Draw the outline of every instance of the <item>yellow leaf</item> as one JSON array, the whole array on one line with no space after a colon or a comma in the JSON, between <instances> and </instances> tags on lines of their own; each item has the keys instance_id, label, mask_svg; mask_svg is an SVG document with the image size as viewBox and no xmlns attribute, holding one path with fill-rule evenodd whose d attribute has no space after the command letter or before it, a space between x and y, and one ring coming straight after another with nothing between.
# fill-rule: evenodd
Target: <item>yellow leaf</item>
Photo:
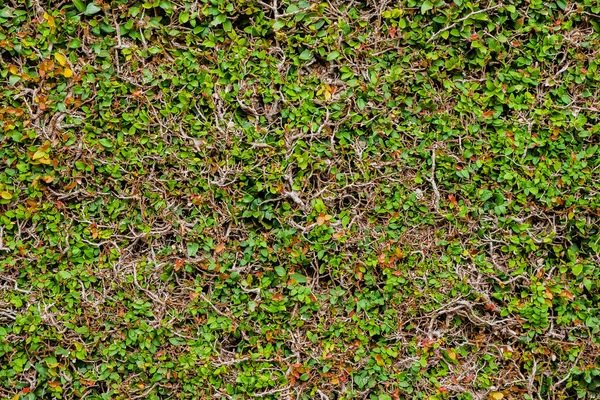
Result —
<instances>
[{"instance_id":1,"label":"yellow leaf","mask_svg":"<svg viewBox=\"0 0 600 400\"><path fill-rule=\"evenodd\" d=\"M381 355L377 354L375 357L376 362L378 366L382 366L381 367L385 365L385 363Z\"/></svg>"},{"instance_id":2,"label":"yellow leaf","mask_svg":"<svg viewBox=\"0 0 600 400\"><path fill-rule=\"evenodd\" d=\"M65 56L62 54L58 52L57 51L54 55L54 56L56 60L60 65L64 67L65 66L67 61Z\"/></svg>"},{"instance_id":3,"label":"yellow leaf","mask_svg":"<svg viewBox=\"0 0 600 400\"><path fill-rule=\"evenodd\" d=\"M491 392L489 395L489 399L492 400L500 400L504 398L504 394L500 392Z\"/></svg>"},{"instance_id":4,"label":"yellow leaf","mask_svg":"<svg viewBox=\"0 0 600 400\"><path fill-rule=\"evenodd\" d=\"M1 193L0 191L0 196L4 199L8 200L12 199L13 195L10 193L6 191L2 191Z\"/></svg>"},{"instance_id":5,"label":"yellow leaf","mask_svg":"<svg viewBox=\"0 0 600 400\"><path fill-rule=\"evenodd\" d=\"M11 65L9 68L9 72L14 75L20 75L18 69L15 65Z\"/></svg>"},{"instance_id":6,"label":"yellow leaf","mask_svg":"<svg viewBox=\"0 0 600 400\"><path fill-rule=\"evenodd\" d=\"M41 150L37 150L34 154L33 156L33 160L35 160L47 157L47 156L45 152Z\"/></svg>"},{"instance_id":7,"label":"yellow leaf","mask_svg":"<svg viewBox=\"0 0 600 400\"><path fill-rule=\"evenodd\" d=\"M447 354L450 359L456 361L457 359L457 355L453 350L449 349L448 351L447 349Z\"/></svg>"},{"instance_id":8,"label":"yellow leaf","mask_svg":"<svg viewBox=\"0 0 600 400\"><path fill-rule=\"evenodd\" d=\"M332 379L331 377L330 383L334 385L338 384L340 382L338 377L333 377Z\"/></svg>"},{"instance_id":9,"label":"yellow leaf","mask_svg":"<svg viewBox=\"0 0 600 400\"><path fill-rule=\"evenodd\" d=\"M63 75L67 78L69 78L73 76L73 72L70 68L66 67L63 72Z\"/></svg>"},{"instance_id":10,"label":"yellow leaf","mask_svg":"<svg viewBox=\"0 0 600 400\"><path fill-rule=\"evenodd\" d=\"M42 180L48 184L52 183L54 179L54 177L52 176L44 176L40 178L42 179L40 180Z\"/></svg>"},{"instance_id":11,"label":"yellow leaf","mask_svg":"<svg viewBox=\"0 0 600 400\"><path fill-rule=\"evenodd\" d=\"M44 20L45 18L48 22L48 26L52 28L55 28L56 26L54 17L50 15L46 12L45 12L43 16L44 16Z\"/></svg>"}]
</instances>

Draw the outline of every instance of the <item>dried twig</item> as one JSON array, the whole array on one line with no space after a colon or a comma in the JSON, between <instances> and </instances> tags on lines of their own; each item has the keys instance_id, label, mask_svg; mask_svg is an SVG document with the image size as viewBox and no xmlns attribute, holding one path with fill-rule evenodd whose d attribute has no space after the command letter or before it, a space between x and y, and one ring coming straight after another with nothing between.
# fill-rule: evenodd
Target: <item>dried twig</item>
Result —
<instances>
[{"instance_id":1,"label":"dried twig","mask_svg":"<svg viewBox=\"0 0 600 400\"><path fill-rule=\"evenodd\" d=\"M444 32L450 30L456 26L460 23L466 20L474 15L485 12L488 12L495 9L499 8L503 6L503 4L499 4L485 9L477 10L470 13L464 17L461 18L452 24L440 30L431 36L427 41L427 43L431 43L435 38Z\"/></svg>"}]
</instances>

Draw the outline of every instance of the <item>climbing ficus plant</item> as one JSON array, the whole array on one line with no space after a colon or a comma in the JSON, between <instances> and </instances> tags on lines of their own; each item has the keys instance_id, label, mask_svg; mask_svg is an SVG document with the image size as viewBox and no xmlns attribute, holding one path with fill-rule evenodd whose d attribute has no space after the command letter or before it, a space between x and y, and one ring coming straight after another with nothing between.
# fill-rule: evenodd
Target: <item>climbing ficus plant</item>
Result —
<instances>
[{"instance_id":1,"label":"climbing ficus plant","mask_svg":"<svg viewBox=\"0 0 600 400\"><path fill-rule=\"evenodd\" d=\"M600 7L596 1L428 1L370 2L271 0L3 2L0 8L0 399L76 398L113 399L148 398L446 399L592 398L598 394L600 305L599 95Z\"/></svg>"}]
</instances>

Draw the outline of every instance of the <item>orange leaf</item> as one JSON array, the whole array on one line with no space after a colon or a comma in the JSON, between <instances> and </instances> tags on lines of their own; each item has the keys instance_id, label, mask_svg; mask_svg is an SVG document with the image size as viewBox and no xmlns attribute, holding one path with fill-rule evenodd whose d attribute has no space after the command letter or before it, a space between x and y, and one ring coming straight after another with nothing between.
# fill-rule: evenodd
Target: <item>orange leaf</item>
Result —
<instances>
[{"instance_id":1,"label":"orange leaf","mask_svg":"<svg viewBox=\"0 0 600 400\"><path fill-rule=\"evenodd\" d=\"M73 182L68 185L67 185L63 188L66 190L70 190L77 186L77 181L74 180Z\"/></svg>"},{"instance_id":2,"label":"orange leaf","mask_svg":"<svg viewBox=\"0 0 600 400\"><path fill-rule=\"evenodd\" d=\"M60 384L57 382L53 381L49 381L48 383L49 387L55 389L60 387Z\"/></svg>"},{"instance_id":3,"label":"orange leaf","mask_svg":"<svg viewBox=\"0 0 600 400\"><path fill-rule=\"evenodd\" d=\"M325 214L321 212L317 218L317 225L321 226L322 225L324 224L326 220L325 219Z\"/></svg>"},{"instance_id":4,"label":"orange leaf","mask_svg":"<svg viewBox=\"0 0 600 400\"><path fill-rule=\"evenodd\" d=\"M90 228L91 234L92 232L92 236L95 240L98 236L98 232L97 225L96 223L92 223L89 228Z\"/></svg>"},{"instance_id":5,"label":"orange leaf","mask_svg":"<svg viewBox=\"0 0 600 400\"><path fill-rule=\"evenodd\" d=\"M272 298L273 301L282 301L284 298L282 294L280 293L276 293Z\"/></svg>"},{"instance_id":6,"label":"orange leaf","mask_svg":"<svg viewBox=\"0 0 600 400\"><path fill-rule=\"evenodd\" d=\"M567 298L572 301L574 299L574 295L567 290L563 290L559 295L562 297Z\"/></svg>"},{"instance_id":7,"label":"orange leaf","mask_svg":"<svg viewBox=\"0 0 600 400\"><path fill-rule=\"evenodd\" d=\"M52 183L54 180L54 176L47 175L40 178L43 181L48 184Z\"/></svg>"}]
</instances>

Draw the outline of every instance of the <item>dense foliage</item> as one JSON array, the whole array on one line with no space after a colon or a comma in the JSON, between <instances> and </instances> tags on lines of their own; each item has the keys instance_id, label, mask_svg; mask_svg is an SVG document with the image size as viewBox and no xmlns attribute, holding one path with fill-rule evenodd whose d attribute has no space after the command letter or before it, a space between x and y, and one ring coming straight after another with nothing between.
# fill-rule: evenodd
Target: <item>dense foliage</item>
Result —
<instances>
[{"instance_id":1,"label":"dense foliage","mask_svg":"<svg viewBox=\"0 0 600 400\"><path fill-rule=\"evenodd\" d=\"M600 262L599 96L600 4L595 0L418 1L194 0L38 1L0 1L0 397L11 399L65 398L114 399L204 398L397 399L525 399L593 397L600 392Z\"/></svg>"}]
</instances>

